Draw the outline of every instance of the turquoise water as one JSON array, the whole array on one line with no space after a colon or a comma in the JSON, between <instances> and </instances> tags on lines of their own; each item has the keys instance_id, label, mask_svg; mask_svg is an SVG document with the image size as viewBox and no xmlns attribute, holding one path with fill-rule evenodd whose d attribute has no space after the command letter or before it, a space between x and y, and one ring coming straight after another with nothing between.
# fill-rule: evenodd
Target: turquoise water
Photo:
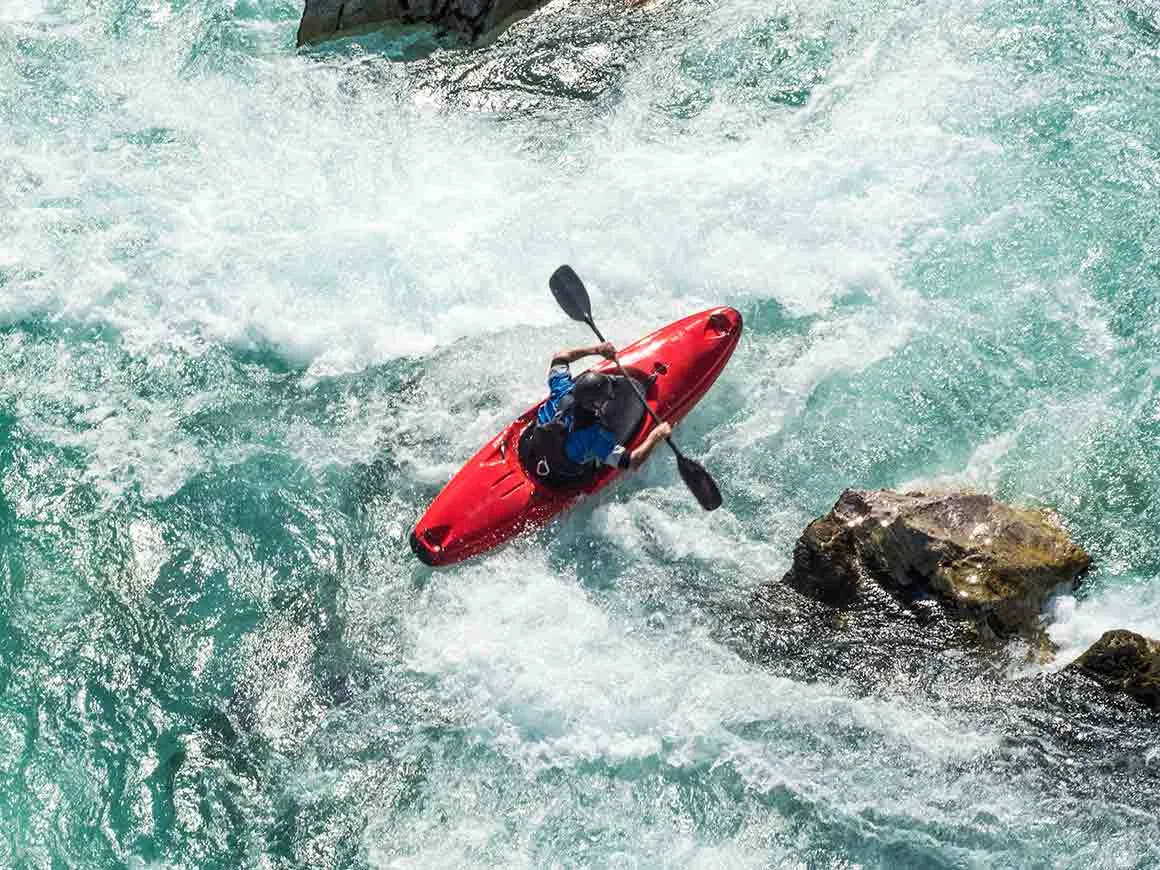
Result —
<instances>
[{"instance_id":1,"label":"turquoise water","mask_svg":"<svg viewBox=\"0 0 1160 870\"><path fill-rule=\"evenodd\" d=\"M641 9L554 3L486 50L392 63L382 35L295 53L295 2L4 0L0 23L0 865L16 867L1152 867L1160 863L1160 731L1125 708L1071 709L1029 689L1112 626L1160 636L1160 329L1160 14L1137 0L831 3L669 0ZM867 694L828 665L824 647L807 663L756 659L734 627L758 585L786 570L798 532L846 487L968 485L1016 502L1053 505L1098 563L1081 593L1054 603L1055 665L1012 665L1008 688L946 677L934 691L902 683ZM726 508L702 515L665 459L540 534L438 575L414 562L405 535L428 501L475 448L539 395L550 352L590 338L554 308L545 279L563 261L588 280L603 331L620 344L696 308L727 302L743 311L748 331L728 370L678 435L720 480Z\"/></svg>"}]
</instances>

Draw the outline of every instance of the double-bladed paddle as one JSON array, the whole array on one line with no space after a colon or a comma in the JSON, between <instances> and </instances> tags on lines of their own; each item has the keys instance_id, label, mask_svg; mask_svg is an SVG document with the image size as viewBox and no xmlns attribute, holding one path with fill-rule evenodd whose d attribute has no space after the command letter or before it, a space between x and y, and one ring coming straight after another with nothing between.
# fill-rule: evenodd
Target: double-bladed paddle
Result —
<instances>
[{"instance_id":1,"label":"double-bladed paddle","mask_svg":"<svg viewBox=\"0 0 1160 870\"><path fill-rule=\"evenodd\" d=\"M587 324L601 342L606 341L593 320L588 292L576 272L569 265L562 265L550 277L549 286L557 302L570 318ZM679 473L702 507L708 511L713 511L722 504L722 498L714 480L703 466L682 454L670 437L665 440L676 457ZM618 369L632 387L636 396L655 423L659 425L661 421L649 405L635 380L628 376L618 360L614 360Z\"/></svg>"}]
</instances>

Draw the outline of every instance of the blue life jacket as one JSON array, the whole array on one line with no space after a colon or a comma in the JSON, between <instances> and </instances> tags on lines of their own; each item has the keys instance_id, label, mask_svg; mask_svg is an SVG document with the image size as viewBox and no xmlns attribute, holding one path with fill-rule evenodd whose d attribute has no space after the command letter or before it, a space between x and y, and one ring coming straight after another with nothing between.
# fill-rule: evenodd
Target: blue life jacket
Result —
<instances>
[{"instance_id":1,"label":"blue life jacket","mask_svg":"<svg viewBox=\"0 0 1160 870\"><path fill-rule=\"evenodd\" d=\"M595 463L606 462L614 452L623 453L616 435L605 426L594 413L577 405L573 393L573 381L567 364L556 364L551 367L548 378L549 396L538 410L536 421L527 428L520 441L520 457L526 469L538 479L548 483L568 483L589 476L595 469Z\"/></svg>"}]
</instances>

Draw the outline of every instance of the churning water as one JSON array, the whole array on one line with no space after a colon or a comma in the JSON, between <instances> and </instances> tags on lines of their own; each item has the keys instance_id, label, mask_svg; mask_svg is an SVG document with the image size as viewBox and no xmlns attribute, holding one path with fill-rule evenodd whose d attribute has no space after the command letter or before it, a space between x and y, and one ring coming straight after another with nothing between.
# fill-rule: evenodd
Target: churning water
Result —
<instances>
[{"instance_id":1,"label":"churning water","mask_svg":"<svg viewBox=\"0 0 1160 870\"><path fill-rule=\"evenodd\" d=\"M1054 505L1098 564L1079 595L1057 601L1051 631L1065 663L1108 627L1160 632L1160 13L1145 0L830 2L664 0L642 7L558 0L487 48L395 62L398 44L380 34L302 53L292 48L300 6L285 0L0 0L0 865L16 867L1153 867L1160 863L1160 734L1154 718L1063 710L1016 689L1036 675L1015 667L1007 700L1003 684L862 692L824 664L758 660L735 628L755 589L787 568L797 533L847 486L968 485L1019 503ZM620 344L697 308L730 303L746 316L746 336L719 383L677 434L721 482L726 508L702 515L665 457L548 529L464 566L434 574L412 559L405 536L437 489L482 442L539 396L551 351L591 340L551 302L546 276L565 261L589 282L603 331Z\"/></svg>"}]
</instances>

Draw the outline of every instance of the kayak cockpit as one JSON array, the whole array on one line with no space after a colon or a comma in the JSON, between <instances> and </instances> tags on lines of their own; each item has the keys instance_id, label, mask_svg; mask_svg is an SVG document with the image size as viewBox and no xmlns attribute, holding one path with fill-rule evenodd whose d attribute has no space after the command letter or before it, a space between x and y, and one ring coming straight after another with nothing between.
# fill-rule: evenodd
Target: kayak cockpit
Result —
<instances>
[{"instance_id":1,"label":"kayak cockpit","mask_svg":"<svg viewBox=\"0 0 1160 870\"><path fill-rule=\"evenodd\" d=\"M628 445L639 431L646 416L644 407L634 394L634 390L628 378L613 374L613 396L604 410L603 424L615 434L619 444ZM595 462L549 474L547 478L539 477L535 471L539 457L535 456L530 444L534 421L534 416L519 437L519 457L525 473L552 488L570 489L591 482L602 469ZM651 381L634 379L641 390L646 394Z\"/></svg>"}]
</instances>

